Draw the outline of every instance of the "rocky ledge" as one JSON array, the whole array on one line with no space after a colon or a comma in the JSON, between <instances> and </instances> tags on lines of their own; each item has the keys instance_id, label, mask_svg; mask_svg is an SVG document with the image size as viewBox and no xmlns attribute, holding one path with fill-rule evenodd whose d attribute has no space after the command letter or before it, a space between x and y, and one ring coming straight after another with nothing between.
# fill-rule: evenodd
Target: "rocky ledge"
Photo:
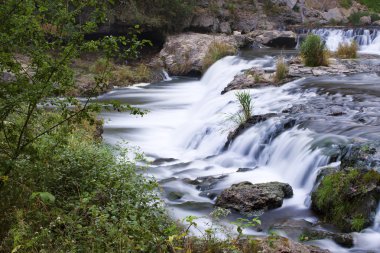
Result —
<instances>
[{"instance_id":1,"label":"rocky ledge","mask_svg":"<svg viewBox=\"0 0 380 253\"><path fill-rule=\"evenodd\" d=\"M346 75L360 73L380 73L380 65L370 64L364 59L345 59L329 58L330 63L329 66L309 67L304 65L299 57L294 57L287 60L286 63L288 66L288 74L285 79L278 81L275 80L275 71L267 71L254 67L243 72L235 76L234 80L230 82L227 86L220 94L223 94L232 90L245 89L258 88L270 85L281 85L300 78L307 77L330 76Z\"/></svg>"},{"instance_id":2,"label":"rocky ledge","mask_svg":"<svg viewBox=\"0 0 380 253\"><path fill-rule=\"evenodd\" d=\"M232 185L230 188L224 190L221 194L217 199L215 204L216 206L228 209L232 209L239 212L246 213L250 213L258 211L265 211L271 209L277 208L282 206L283 200L285 198L289 198L293 196L293 192L292 188L289 184L277 182L273 182L257 184L253 184L249 182L241 182L241 183Z\"/></svg>"}]
</instances>

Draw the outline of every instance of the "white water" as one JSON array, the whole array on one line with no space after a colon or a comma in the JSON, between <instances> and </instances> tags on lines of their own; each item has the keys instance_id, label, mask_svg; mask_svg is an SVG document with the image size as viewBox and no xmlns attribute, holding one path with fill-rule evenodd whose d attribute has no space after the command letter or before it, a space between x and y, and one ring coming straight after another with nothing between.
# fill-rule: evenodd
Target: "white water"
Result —
<instances>
[{"instance_id":1,"label":"white water","mask_svg":"<svg viewBox=\"0 0 380 253\"><path fill-rule=\"evenodd\" d=\"M327 48L332 51L336 51L338 47L339 43L348 43L355 39L360 48L360 53L375 54L380 55L380 29L366 29L362 28L352 29L341 29L323 28L318 29L314 29L309 31L309 32L316 34L320 36L325 40Z\"/></svg>"},{"instance_id":2,"label":"white water","mask_svg":"<svg viewBox=\"0 0 380 253\"><path fill-rule=\"evenodd\" d=\"M294 188L294 197L285 201L281 209L291 208L295 211L305 211L309 209L309 194L313 187L319 169L328 164L328 157L324 156L321 150L313 147L324 138L328 139L332 136L318 134L306 129L295 127L286 130L282 129L283 117L275 117L252 127L235 139L225 151L224 147L229 131L236 127L232 122L227 120L228 115L238 112L238 105L233 91L220 96L220 93L239 71L255 66L270 69L274 67L273 57L266 57L248 61L240 58L230 56L219 61L210 68L201 80L173 80L156 86L121 89L107 95L109 99L119 99L123 101L135 101L141 107L150 111L145 117L133 117L127 114L104 113L104 117L111 120L106 121L104 138L107 142L115 143L125 138L132 144L139 146L150 158L172 158L176 160L154 168L149 172L159 180L174 178L174 180L164 184L164 187L183 194L179 201L166 199L175 217L182 218L188 215L203 215L209 212L213 201L208 198L199 196L199 191L193 186L185 183L181 180L187 178L193 179L203 176L229 175L215 186L215 190L224 189L235 183L246 181L257 183L276 181L289 183ZM279 87L270 87L249 90L254 102L253 114L278 113L294 104L306 103L309 98L317 96L314 92L289 92L298 86L298 81ZM380 240L379 226L377 222L374 228L355 234L355 249L378 249ZM319 244L336 252L346 251L330 241L323 240ZM237 173L237 168L256 168L243 173ZM185 207L190 203L196 203L194 208ZM380 221L380 212L378 212L376 221ZM182 165L175 167L169 166L177 163ZM306 215L297 218L311 218Z\"/></svg>"}]
</instances>

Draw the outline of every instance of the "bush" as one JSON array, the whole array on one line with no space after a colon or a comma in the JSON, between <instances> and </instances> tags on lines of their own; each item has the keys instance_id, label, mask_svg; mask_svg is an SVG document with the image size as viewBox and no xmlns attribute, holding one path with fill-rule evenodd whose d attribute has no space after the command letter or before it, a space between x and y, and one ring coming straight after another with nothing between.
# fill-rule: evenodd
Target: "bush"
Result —
<instances>
[{"instance_id":1,"label":"bush","mask_svg":"<svg viewBox=\"0 0 380 253\"><path fill-rule=\"evenodd\" d=\"M228 55L233 55L237 52L235 47L224 42L212 42L209 46L208 51L204 59L203 64L203 71L205 71L213 64L220 59Z\"/></svg>"},{"instance_id":2,"label":"bush","mask_svg":"<svg viewBox=\"0 0 380 253\"><path fill-rule=\"evenodd\" d=\"M372 11L376 12L380 12L380 5L378 0L359 0L360 3L365 5Z\"/></svg>"},{"instance_id":3,"label":"bush","mask_svg":"<svg viewBox=\"0 0 380 253\"><path fill-rule=\"evenodd\" d=\"M117 150L96 141L93 137L94 127L85 122L74 129L61 129L40 139L33 145L34 155L26 156L19 160L11 175L6 181L1 191L0 215L0 237L3 238L0 244L0 252L10 252L15 249L19 252L122 252L160 252L160 245L164 245L172 224L168 220L163 205L156 192L157 183L153 180L142 175L140 169L135 165L135 161L128 158L135 151L131 150ZM141 160L142 156L136 153L137 160ZM114 154L119 154L117 159Z\"/></svg>"},{"instance_id":4,"label":"bush","mask_svg":"<svg viewBox=\"0 0 380 253\"><path fill-rule=\"evenodd\" d=\"M357 44L354 40L350 43L339 43L338 49L336 53L336 55L340 58L346 59L350 59L357 58L358 45Z\"/></svg>"},{"instance_id":5,"label":"bush","mask_svg":"<svg viewBox=\"0 0 380 253\"><path fill-rule=\"evenodd\" d=\"M276 64L275 81L275 82L279 82L285 79L287 76L289 72L287 65L284 58L283 57L279 57Z\"/></svg>"},{"instance_id":6,"label":"bush","mask_svg":"<svg viewBox=\"0 0 380 253\"><path fill-rule=\"evenodd\" d=\"M328 52L326 48L325 49L325 44L318 35L310 34L306 37L306 39L301 43L300 53L304 63L307 66L313 67L320 66L328 66Z\"/></svg>"}]
</instances>

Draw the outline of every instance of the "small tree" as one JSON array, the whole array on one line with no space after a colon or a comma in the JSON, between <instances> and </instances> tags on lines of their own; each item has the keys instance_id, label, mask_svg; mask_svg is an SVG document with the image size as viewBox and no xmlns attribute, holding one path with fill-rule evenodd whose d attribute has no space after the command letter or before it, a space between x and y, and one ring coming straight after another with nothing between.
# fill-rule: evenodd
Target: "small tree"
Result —
<instances>
[{"instance_id":1,"label":"small tree","mask_svg":"<svg viewBox=\"0 0 380 253\"><path fill-rule=\"evenodd\" d=\"M325 46L325 44L318 35L310 34L306 37L306 38L301 45L300 52L302 58L305 65L308 66L312 67L321 66L328 66L328 51Z\"/></svg>"},{"instance_id":2,"label":"small tree","mask_svg":"<svg viewBox=\"0 0 380 253\"><path fill-rule=\"evenodd\" d=\"M107 10L111 1L105 0L100 1L52 0L47 1L33 0L9 0L1 2L0 15L0 115L0 188L6 178L11 177L12 170L20 157L29 158L34 152L31 144L43 136L51 133L58 128L64 125L73 125L78 119L92 119L91 114L100 110L99 106L90 102L90 97L105 89L110 58L120 53L120 45L125 47L124 57L135 56L138 49L147 41L139 41L135 32L131 32L127 37L116 37L108 36L96 41L92 40L85 40L85 35L96 31L99 25L105 22ZM95 77L96 86L89 92L90 96L83 103L75 98L64 96L75 86L71 65L74 58L79 57L82 53L94 51L101 52L106 60L101 72ZM115 102L114 107L129 110L136 115L142 112L128 105L123 108ZM55 113L47 114L46 105Z\"/></svg>"}]
</instances>

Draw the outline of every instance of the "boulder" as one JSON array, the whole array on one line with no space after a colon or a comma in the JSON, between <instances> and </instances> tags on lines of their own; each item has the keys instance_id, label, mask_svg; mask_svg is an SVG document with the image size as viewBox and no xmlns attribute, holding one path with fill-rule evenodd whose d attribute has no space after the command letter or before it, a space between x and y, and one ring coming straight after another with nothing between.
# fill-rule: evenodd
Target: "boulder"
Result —
<instances>
[{"instance_id":1,"label":"boulder","mask_svg":"<svg viewBox=\"0 0 380 253\"><path fill-rule=\"evenodd\" d=\"M380 20L376 20L378 21L375 21L371 24L375 26L380 26Z\"/></svg>"},{"instance_id":2,"label":"boulder","mask_svg":"<svg viewBox=\"0 0 380 253\"><path fill-rule=\"evenodd\" d=\"M257 34L258 35L254 38L256 42L260 43L267 46L277 48L295 48L297 44L297 34L291 31L286 31L272 30L270 31L264 31L260 33L262 34L252 33L253 36Z\"/></svg>"},{"instance_id":3,"label":"boulder","mask_svg":"<svg viewBox=\"0 0 380 253\"><path fill-rule=\"evenodd\" d=\"M361 17L359 22L360 22L361 25L370 25L371 23L371 17L369 16L364 16L362 17Z\"/></svg>"},{"instance_id":4,"label":"boulder","mask_svg":"<svg viewBox=\"0 0 380 253\"><path fill-rule=\"evenodd\" d=\"M231 29L230 23L228 22L222 22L220 25L220 32L223 33L227 34L231 34L232 30Z\"/></svg>"},{"instance_id":5,"label":"boulder","mask_svg":"<svg viewBox=\"0 0 380 253\"><path fill-rule=\"evenodd\" d=\"M325 176L317 188L312 194L312 209L326 221L334 225L345 232L360 231L373 223L380 198L380 173L374 170L354 169L345 169Z\"/></svg>"},{"instance_id":6,"label":"boulder","mask_svg":"<svg viewBox=\"0 0 380 253\"><path fill-rule=\"evenodd\" d=\"M164 46L159 55L159 63L172 75L183 75L200 76L204 71L204 61L212 43L223 43L234 52L239 45L240 47L238 40L234 36L201 34L197 33L184 33L176 35L169 36Z\"/></svg>"},{"instance_id":7,"label":"boulder","mask_svg":"<svg viewBox=\"0 0 380 253\"><path fill-rule=\"evenodd\" d=\"M191 22L190 27L187 28L187 30L195 32L208 33L216 32L218 30L219 26L219 20L214 17L210 12L206 11L203 11L194 16Z\"/></svg>"},{"instance_id":8,"label":"boulder","mask_svg":"<svg viewBox=\"0 0 380 253\"><path fill-rule=\"evenodd\" d=\"M249 182L243 182L241 183L232 185L230 188L224 190L221 194L217 199L215 205L224 208L228 209L232 209L239 212L245 213L249 213L257 211L267 210L277 208L282 206L283 200L285 198L289 198L293 196L293 192L292 188L289 184L277 182L273 182L257 184L253 184Z\"/></svg>"}]
</instances>

